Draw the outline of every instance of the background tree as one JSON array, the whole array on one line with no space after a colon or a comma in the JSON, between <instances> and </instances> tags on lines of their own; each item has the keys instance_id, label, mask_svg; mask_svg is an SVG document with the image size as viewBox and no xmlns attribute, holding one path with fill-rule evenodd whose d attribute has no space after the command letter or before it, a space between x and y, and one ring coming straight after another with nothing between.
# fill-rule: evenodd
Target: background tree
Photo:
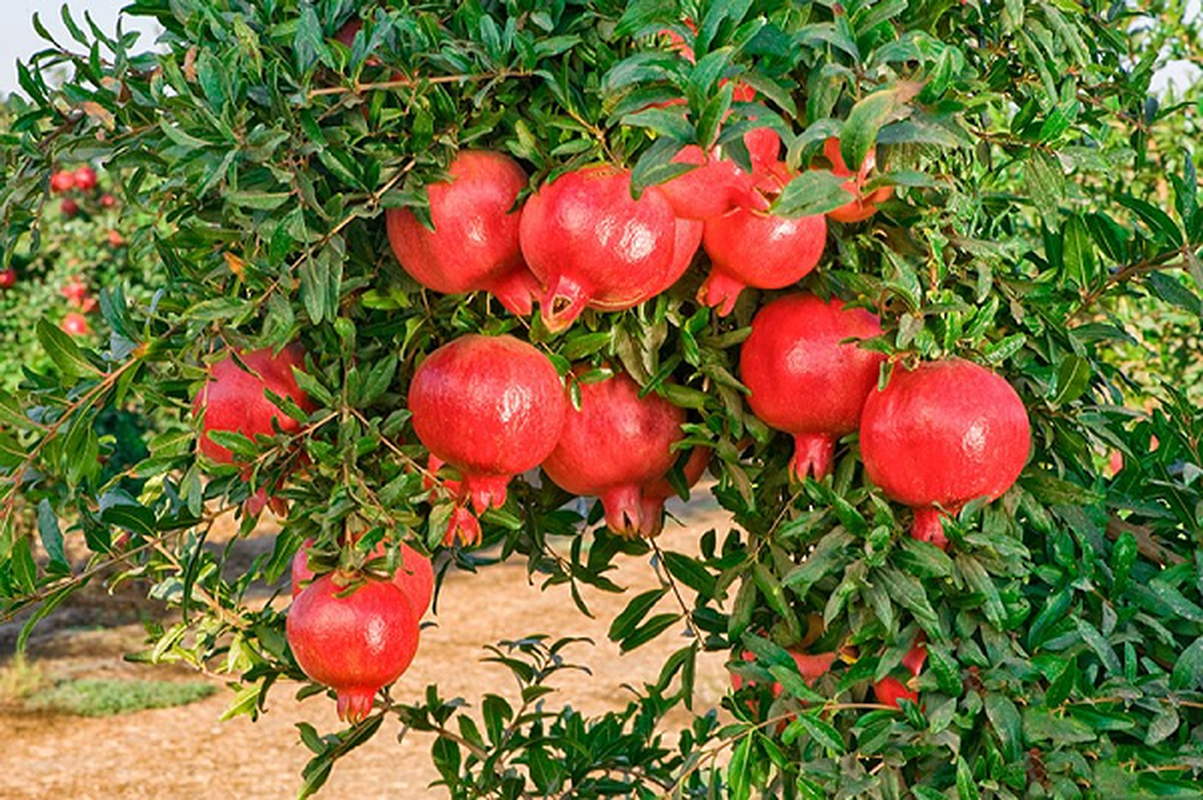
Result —
<instances>
[{"instance_id":1,"label":"background tree","mask_svg":"<svg viewBox=\"0 0 1203 800\"><path fill-rule=\"evenodd\" d=\"M1197 58L1198 30L1183 23L1183 4L1040 2L575 2L365 3L345 1L137 0L128 11L162 23L164 53L139 53L135 40L67 22L74 42L52 42L19 75L29 101L3 141L4 261L30 248L55 163L99 158L119 183L125 212L153 215L126 238L154 255L160 279L154 302L133 302L116 286L100 298L110 338L102 348L43 332L54 367L27 381L22 400L1 402L0 587L9 614L36 605L34 622L108 560L147 577L183 614L144 655L230 672L240 683L234 711L254 715L279 679L303 677L284 644L284 602L253 609L241 601L252 581L277 581L308 537L330 565L360 566L376 544L447 550L446 568L481 569L500 558L523 558L550 590L579 598L580 584L615 590L605 573L618 556L655 554L664 588L633 599L610 633L627 650L684 624L695 634L627 710L591 720L538 703L570 643L518 638L493 651L523 682L521 699L484 698L477 714L430 689L423 698L390 698L362 723L326 737L301 726L313 756L303 790L320 787L336 758L389 722L441 733L432 755L455 796L767 790L784 796L1121 795L1191 791L1200 762L1203 697L1203 563L1198 556L1201 422L1184 369L1171 383L1125 372L1134 341L1120 314L1141 313L1146 333L1168 306L1197 315L1202 212L1183 134L1196 130L1191 96L1163 107L1149 97L1149 80L1166 54ZM840 445L831 477L790 483L791 442L752 416L736 374L751 315L775 294L748 291L723 319L694 301L705 263L657 298L624 313L588 312L566 333L503 311L484 294L447 296L421 290L393 260L381 220L386 207L425 212L425 191L462 147L501 149L521 160L536 186L597 160L632 167L638 189L679 174L671 160L683 146L722 143L746 167L742 135L765 125L779 132L800 175L775 200L778 214L798 217L832 211L850 199L819 154L833 135L847 165L877 154L865 191L893 187L870 222L831 225L825 256L803 287L880 311L885 334L866 345L888 356L880 380L919 361L955 354L995 368L1020 394L1032 423L1032 454L1018 484L995 504L970 503L947 527L949 551L909 538L910 516L865 480L853 435ZM714 493L733 521L687 554L606 532L598 505L582 520L553 485L514 481L506 506L483 514L481 548L442 544L455 502L413 435L404 394L418 362L439 345L468 332L509 333L537 345L573 384L617 367L688 413L686 445L711 449ZM191 399L222 348L280 348L299 338L308 354L301 385L316 405L269 444L223 437L253 469L199 463L193 430L153 437L149 455L120 480L101 473L98 414L135 405L189 421ZM260 488L292 503L272 554L231 579L202 544L215 516L240 508ZM728 704L729 724L705 713L669 747L656 724L670 707L691 704L694 663L700 650L729 651L743 686ZM896 671L922 632L928 655L900 709L876 701L869 686ZM787 648L840 653L833 667L810 684ZM14 523L21 496L36 498L43 560ZM63 535L86 538L95 562L72 567L61 556ZM41 75L58 64L71 72L64 88L49 87ZM1126 459L1115 479L1099 469L1113 448ZM680 599L677 613L648 615L661 595ZM353 19L364 24L348 43L335 37ZM757 91L753 102L734 99L740 80ZM304 453L305 480L286 483Z\"/></svg>"}]
</instances>

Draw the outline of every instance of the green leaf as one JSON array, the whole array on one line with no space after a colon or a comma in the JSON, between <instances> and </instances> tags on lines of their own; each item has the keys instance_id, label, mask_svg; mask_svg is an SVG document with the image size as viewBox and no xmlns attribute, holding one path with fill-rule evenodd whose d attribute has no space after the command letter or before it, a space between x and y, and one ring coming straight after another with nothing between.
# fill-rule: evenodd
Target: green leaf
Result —
<instances>
[{"instance_id":1,"label":"green leaf","mask_svg":"<svg viewBox=\"0 0 1203 800\"><path fill-rule=\"evenodd\" d=\"M780 217L795 218L820 215L839 207L853 200L853 195L842 187L848 179L839 177L826 170L809 170L803 172L787 184L781 194L772 206L772 213Z\"/></svg>"},{"instance_id":2,"label":"green leaf","mask_svg":"<svg viewBox=\"0 0 1203 800\"><path fill-rule=\"evenodd\" d=\"M985 698L985 707L988 718L1003 747L1004 758L1009 762L1019 759L1023 749L1022 726L1021 718L1015 704L1006 696L997 692L989 692Z\"/></svg>"},{"instance_id":3,"label":"green leaf","mask_svg":"<svg viewBox=\"0 0 1203 800\"><path fill-rule=\"evenodd\" d=\"M688 556L671 551L663 551L662 555L666 569L678 580L697 592L701 598L710 598L714 596L716 582L714 576L709 573L701 562Z\"/></svg>"},{"instance_id":4,"label":"green leaf","mask_svg":"<svg viewBox=\"0 0 1203 800\"><path fill-rule=\"evenodd\" d=\"M1006 616L1006 608L992 579L978 560L974 557L965 553L957 554L955 561L958 569L968 585L973 591L982 595L984 599L982 610L989 622L1001 631L1004 627Z\"/></svg>"},{"instance_id":5,"label":"green leaf","mask_svg":"<svg viewBox=\"0 0 1203 800\"><path fill-rule=\"evenodd\" d=\"M911 82L901 82L892 87L875 92L865 97L855 104L841 128L840 137L841 154L849 170L856 171L876 144L880 129L886 124L909 115L910 110L906 105L922 88L920 84Z\"/></svg>"},{"instance_id":6,"label":"green leaf","mask_svg":"<svg viewBox=\"0 0 1203 800\"><path fill-rule=\"evenodd\" d=\"M102 374L87 358L72 337L49 322L45 317L36 322L36 336L47 354L67 377L79 377Z\"/></svg>"},{"instance_id":7,"label":"green leaf","mask_svg":"<svg viewBox=\"0 0 1203 800\"><path fill-rule=\"evenodd\" d=\"M631 635L659 600L669 591L669 587L661 587L643 593L632 599L624 610L613 620L607 636L613 641L621 642Z\"/></svg>"},{"instance_id":8,"label":"green leaf","mask_svg":"<svg viewBox=\"0 0 1203 800\"><path fill-rule=\"evenodd\" d=\"M1025 741L1032 744L1048 741L1061 746L1094 741L1097 737L1088 725L1072 718L1057 715L1045 709L1028 707L1023 713L1023 729Z\"/></svg>"},{"instance_id":9,"label":"green leaf","mask_svg":"<svg viewBox=\"0 0 1203 800\"><path fill-rule=\"evenodd\" d=\"M956 784L958 800L980 800L980 795L972 771L963 756L958 755L956 761Z\"/></svg>"},{"instance_id":10,"label":"green leaf","mask_svg":"<svg viewBox=\"0 0 1203 800\"><path fill-rule=\"evenodd\" d=\"M1081 636L1086 643L1099 657L1108 673L1112 675L1122 674L1122 666L1112 647L1095 627L1084 619L1078 617L1073 620Z\"/></svg>"},{"instance_id":11,"label":"green leaf","mask_svg":"<svg viewBox=\"0 0 1203 800\"><path fill-rule=\"evenodd\" d=\"M1184 650L1175 663L1171 676L1170 683L1171 687L1176 690L1195 690L1203 688L1203 637L1198 637L1191 645Z\"/></svg>"},{"instance_id":12,"label":"green leaf","mask_svg":"<svg viewBox=\"0 0 1203 800\"><path fill-rule=\"evenodd\" d=\"M55 512L48 499L42 499L37 505L37 524L41 540L53 567L60 571L65 572L69 570L65 555L63 538Z\"/></svg>"},{"instance_id":13,"label":"green leaf","mask_svg":"<svg viewBox=\"0 0 1203 800\"><path fill-rule=\"evenodd\" d=\"M1056 394L1051 402L1054 407L1059 407L1072 402L1080 397L1088 387L1092 374L1091 362L1085 358L1073 354L1065 356L1059 367Z\"/></svg>"},{"instance_id":14,"label":"green leaf","mask_svg":"<svg viewBox=\"0 0 1203 800\"><path fill-rule=\"evenodd\" d=\"M844 741L836 728L818 716L822 712L817 712L800 713L790 727L796 726L802 729L825 749L838 755L843 755L846 751Z\"/></svg>"}]
</instances>

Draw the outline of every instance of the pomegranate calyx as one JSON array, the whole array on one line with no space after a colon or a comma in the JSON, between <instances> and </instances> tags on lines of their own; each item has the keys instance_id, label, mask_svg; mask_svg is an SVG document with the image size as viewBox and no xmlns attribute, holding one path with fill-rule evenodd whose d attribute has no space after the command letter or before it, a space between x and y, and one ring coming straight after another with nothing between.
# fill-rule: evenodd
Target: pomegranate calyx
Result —
<instances>
[{"instance_id":1,"label":"pomegranate calyx","mask_svg":"<svg viewBox=\"0 0 1203 800\"><path fill-rule=\"evenodd\" d=\"M466 497L470 498L473 508L477 515L482 514L490 508L501 508L505 504L507 496L507 487L510 479L509 475L471 475L465 477L463 484L463 492Z\"/></svg>"},{"instance_id":2,"label":"pomegranate calyx","mask_svg":"<svg viewBox=\"0 0 1203 800\"><path fill-rule=\"evenodd\" d=\"M444 536L444 545L450 546L454 545L457 539L465 546L471 546L480 542L482 534L478 519L465 506L457 505L449 518L447 531Z\"/></svg>"},{"instance_id":3,"label":"pomegranate calyx","mask_svg":"<svg viewBox=\"0 0 1203 800\"><path fill-rule=\"evenodd\" d=\"M337 690L337 712L340 720L354 724L362 722L371 712L375 704L376 690L372 687L342 687Z\"/></svg>"},{"instance_id":4,"label":"pomegranate calyx","mask_svg":"<svg viewBox=\"0 0 1203 800\"><path fill-rule=\"evenodd\" d=\"M804 481L809 473L817 480L821 480L830 474L835 448L835 440L831 435L822 433L799 433L794 435L795 449L789 466L791 478L800 482Z\"/></svg>"},{"instance_id":5,"label":"pomegranate calyx","mask_svg":"<svg viewBox=\"0 0 1203 800\"><path fill-rule=\"evenodd\" d=\"M533 310L533 303L539 296L542 288L537 279L525 266L509 272L487 288L506 310L517 316L529 316Z\"/></svg>"},{"instance_id":6,"label":"pomegranate calyx","mask_svg":"<svg viewBox=\"0 0 1203 800\"><path fill-rule=\"evenodd\" d=\"M740 294L745 287L743 283L720 271L713 269L699 289L697 297L699 303L709 307L718 307L717 313L721 317L728 316L733 310Z\"/></svg>"},{"instance_id":7,"label":"pomegranate calyx","mask_svg":"<svg viewBox=\"0 0 1203 800\"><path fill-rule=\"evenodd\" d=\"M610 489L600 494L608 527L614 532L626 538L631 538L639 534L644 527L643 503L639 486L632 484L623 484Z\"/></svg>"},{"instance_id":8,"label":"pomegranate calyx","mask_svg":"<svg viewBox=\"0 0 1203 800\"><path fill-rule=\"evenodd\" d=\"M948 548L949 542L944 532L943 525L943 519L945 512L933 507L915 509L914 518L914 523L910 533L911 537L917 540L927 542L943 550Z\"/></svg>"},{"instance_id":9,"label":"pomegranate calyx","mask_svg":"<svg viewBox=\"0 0 1203 800\"><path fill-rule=\"evenodd\" d=\"M542 319L549 332L558 333L570 327L580 315L588 303L588 294L582 286L570 276L560 274L551 284L541 304Z\"/></svg>"}]
</instances>

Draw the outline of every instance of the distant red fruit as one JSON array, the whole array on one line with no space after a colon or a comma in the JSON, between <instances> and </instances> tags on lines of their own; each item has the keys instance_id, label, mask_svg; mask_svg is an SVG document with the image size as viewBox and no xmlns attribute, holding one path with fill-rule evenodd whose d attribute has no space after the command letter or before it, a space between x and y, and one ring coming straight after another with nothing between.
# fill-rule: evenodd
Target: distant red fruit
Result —
<instances>
[{"instance_id":1,"label":"distant red fruit","mask_svg":"<svg viewBox=\"0 0 1203 800\"><path fill-rule=\"evenodd\" d=\"M61 293L68 301L73 306L81 309L88 294L88 288L78 276L61 288Z\"/></svg>"},{"instance_id":2,"label":"distant red fruit","mask_svg":"<svg viewBox=\"0 0 1203 800\"><path fill-rule=\"evenodd\" d=\"M831 170L834 175L851 179L843 183L843 188L853 195L853 200L827 213L828 218L844 223L853 223L862 221L874 215L877 211L877 205L893 195L893 187L883 187L871 192L864 193L863 186L876 163L876 150L870 150L860 168L855 172L848 168L841 154L840 141L837 137L830 137L824 143L824 155L831 164Z\"/></svg>"},{"instance_id":3,"label":"distant red fruit","mask_svg":"<svg viewBox=\"0 0 1203 800\"><path fill-rule=\"evenodd\" d=\"M78 336L87 335L90 331L86 317L82 314L77 312L69 312L64 317L59 327L70 336Z\"/></svg>"},{"instance_id":4,"label":"distant red fruit","mask_svg":"<svg viewBox=\"0 0 1203 800\"><path fill-rule=\"evenodd\" d=\"M109 231L107 236L109 245L116 248L124 245L125 241L120 232L114 229Z\"/></svg>"},{"instance_id":5,"label":"distant red fruit","mask_svg":"<svg viewBox=\"0 0 1203 800\"><path fill-rule=\"evenodd\" d=\"M892 676L888 676L875 683L873 687L875 696L880 703L900 709L900 700L905 699L917 704L919 700L917 692L909 690L901 680Z\"/></svg>"},{"instance_id":6,"label":"distant red fruit","mask_svg":"<svg viewBox=\"0 0 1203 800\"><path fill-rule=\"evenodd\" d=\"M113 208L116 204L116 198L111 194L103 194L100 199L100 205L104 208Z\"/></svg>"},{"instance_id":7,"label":"distant red fruit","mask_svg":"<svg viewBox=\"0 0 1203 800\"><path fill-rule=\"evenodd\" d=\"M51 175L50 186L52 192L61 194L72 190L75 186L75 178L74 173L65 170L61 170Z\"/></svg>"},{"instance_id":8,"label":"distant red fruit","mask_svg":"<svg viewBox=\"0 0 1203 800\"><path fill-rule=\"evenodd\" d=\"M63 215L68 218L72 218L78 214L80 210L79 204L73 199L67 198L62 201L60 208Z\"/></svg>"},{"instance_id":9,"label":"distant red fruit","mask_svg":"<svg viewBox=\"0 0 1203 800\"><path fill-rule=\"evenodd\" d=\"M98 183L97 173L91 167L85 166L76 170L73 177L75 187L84 192L90 192L94 190Z\"/></svg>"},{"instance_id":10,"label":"distant red fruit","mask_svg":"<svg viewBox=\"0 0 1203 800\"><path fill-rule=\"evenodd\" d=\"M0 270L0 289L8 289L15 285L17 281L17 274L15 270L11 268Z\"/></svg>"}]
</instances>

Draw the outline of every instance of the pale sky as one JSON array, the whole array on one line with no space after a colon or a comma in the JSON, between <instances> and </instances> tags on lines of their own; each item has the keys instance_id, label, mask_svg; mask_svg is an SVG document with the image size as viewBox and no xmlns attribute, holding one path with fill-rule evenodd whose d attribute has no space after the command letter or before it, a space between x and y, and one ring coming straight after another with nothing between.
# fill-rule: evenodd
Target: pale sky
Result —
<instances>
[{"instance_id":1,"label":"pale sky","mask_svg":"<svg viewBox=\"0 0 1203 800\"><path fill-rule=\"evenodd\" d=\"M40 14L44 25L65 44L70 41L60 18L60 9L64 0L0 0L9 22L0 26L0 94L17 90L15 61L25 59L43 46L32 25L34 12ZM83 13L88 12L100 28L107 33L114 32L119 11L130 0L69 0L68 4L77 20L83 27ZM1159 92L1164 90L1168 82L1173 81L1181 87L1185 82L1200 80L1200 69L1184 63L1169 64L1154 78L1153 91ZM1200 0L1190 0L1187 5L1187 16L1199 13ZM144 19L136 26L127 21L127 29L150 30ZM145 37L143 41L149 49L153 41L153 35Z\"/></svg>"}]
</instances>

